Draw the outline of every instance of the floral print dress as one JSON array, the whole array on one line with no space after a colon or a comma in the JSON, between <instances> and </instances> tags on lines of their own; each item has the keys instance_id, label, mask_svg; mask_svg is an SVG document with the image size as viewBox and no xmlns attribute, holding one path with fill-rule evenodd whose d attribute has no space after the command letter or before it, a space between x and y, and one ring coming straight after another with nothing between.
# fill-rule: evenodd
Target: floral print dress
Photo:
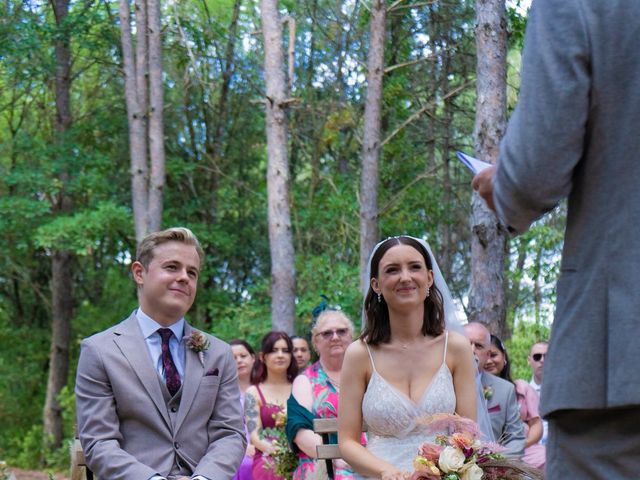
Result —
<instances>
[{"instance_id":1,"label":"floral print dress","mask_svg":"<svg viewBox=\"0 0 640 480\"><path fill-rule=\"evenodd\" d=\"M338 416L338 403L339 393L336 387L332 383L318 360L302 372L310 381L312 388L313 403L311 413L318 418L333 418ZM298 454L299 460L299 464L293 474L293 480L305 480L309 478L315 478L316 460L308 456L300 450ZM335 480L350 480L354 478L353 470L342 468L338 468L334 470Z\"/></svg>"}]
</instances>

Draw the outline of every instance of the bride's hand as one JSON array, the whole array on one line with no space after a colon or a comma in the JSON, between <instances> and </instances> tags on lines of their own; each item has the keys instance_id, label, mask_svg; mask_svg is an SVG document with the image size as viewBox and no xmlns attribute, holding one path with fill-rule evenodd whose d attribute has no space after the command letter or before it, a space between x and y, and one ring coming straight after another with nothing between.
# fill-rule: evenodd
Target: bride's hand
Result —
<instances>
[{"instance_id":1,"label":"bride's hand","mask_svg":"<svg viewBox=\"0 0 640 480\"><path fill-rule=\"evenodd\" d=\"M407 480L410 476L409 472L405 472L395 469L386 470L381 472L381 477L380 475L381 480Z\"/></svg>"}]
</instances>

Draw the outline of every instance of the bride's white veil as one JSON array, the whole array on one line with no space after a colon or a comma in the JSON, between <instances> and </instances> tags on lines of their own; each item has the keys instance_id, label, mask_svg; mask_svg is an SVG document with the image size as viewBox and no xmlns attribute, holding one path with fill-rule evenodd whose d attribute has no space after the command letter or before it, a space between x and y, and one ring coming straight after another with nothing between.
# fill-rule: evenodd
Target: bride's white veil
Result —
<instances>
[{"instance_id":1,"label":"bride's white veil","mask_svg":"<svg viewBox=\"0 0 640 480\"><path fill-rule=\"evenodd\" d=\"M406 235L387 238L376 244L371 253L367 265L367 280L369 281L371 277L371 262L373 257L380 246L391 238L409 238L418 242L424 247L430 258L434 277L434 283L441 294L443 302L443 308L445 320L445 329L452 330L464 335L462 324L458 317L456 308L450 291L431 249L429 244L426 240ZM482 386L478 375L476 384L477 422L482 433L488 441L495 441L492 431L492 427ZM364 305L363 307L363 326L367 319Z\"/></svg>"}]
</instances>

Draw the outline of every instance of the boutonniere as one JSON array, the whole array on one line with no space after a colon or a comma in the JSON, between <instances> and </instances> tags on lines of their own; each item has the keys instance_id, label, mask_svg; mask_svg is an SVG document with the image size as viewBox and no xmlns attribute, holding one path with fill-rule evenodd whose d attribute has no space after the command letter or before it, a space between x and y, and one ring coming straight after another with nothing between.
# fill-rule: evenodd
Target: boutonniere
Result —
<instances>
[{"instance_id":1,"label":"boutonniere","mask_svg":"<svg viewBox=\"0 0 640 480\"><path fill-rule=\"evenodd\" d=\"M483 395L486 400L490 400L491 399L493 395L493 391L492 387L488 386L484 386L483 389Z\"/></svg>"},{"instance_id":2,"label":"boutonniere","mask_svg":"<svg viewBox=\"0 0 640 480\"><path fill-rule=\"evenodd\" d=\"M204 368L204 352L210 347L210 343L205 335L198 331L193 331L189 338L188 338L186 342L186 346L194 352L198 354L198 358L199 358L202 365Z\"/></svg>"}]
</instances>

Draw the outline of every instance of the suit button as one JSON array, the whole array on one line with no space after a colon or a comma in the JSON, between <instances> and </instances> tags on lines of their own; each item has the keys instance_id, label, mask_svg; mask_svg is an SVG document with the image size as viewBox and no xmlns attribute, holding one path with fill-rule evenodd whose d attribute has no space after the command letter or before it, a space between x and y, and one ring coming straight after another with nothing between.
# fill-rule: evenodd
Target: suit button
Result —
<instances>
[{"instance_id":1,"label":"suit button","mask_svg":"<svg viewBox=\"0 0 640 480\"><path fill-rule=\"evenodd\" d=\"M173 406L175 407L171 407L171 412L175 413L176 411L177 413L177 407Z\"/></svg>"},{"instance_id":2,"label":"suit button","mask_svg":"<svg viewBox=\"0 0 640 480\"><path fill-rule=\"evenodd\" d=\"M180 446L179 442L175 442L174 445L174 446L176 450L180 448Z\"/></svg>"}]
</instances>

